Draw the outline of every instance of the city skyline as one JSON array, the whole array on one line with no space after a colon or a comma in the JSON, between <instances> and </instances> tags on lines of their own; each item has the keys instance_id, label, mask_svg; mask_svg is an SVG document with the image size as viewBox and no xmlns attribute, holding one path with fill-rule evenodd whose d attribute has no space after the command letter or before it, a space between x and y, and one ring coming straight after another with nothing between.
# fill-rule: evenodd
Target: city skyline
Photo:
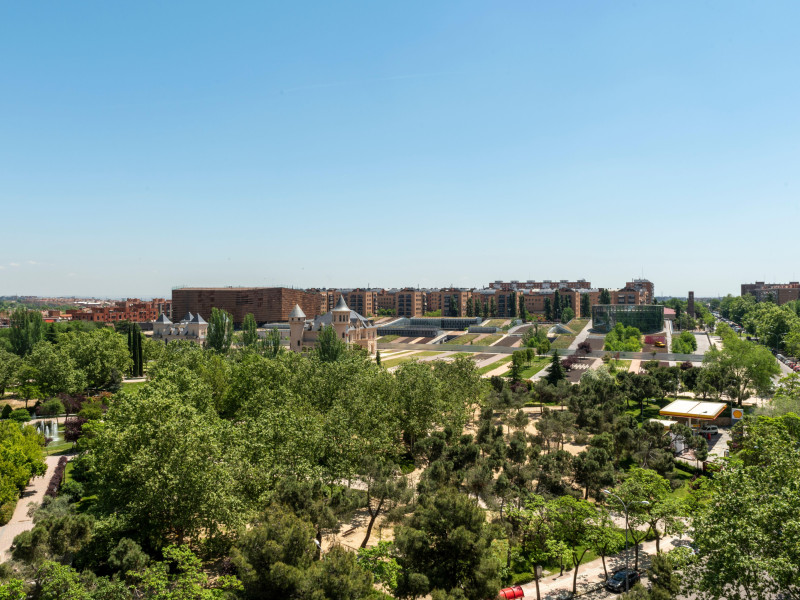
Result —
<instances>
[{"instance_id":1,"label":"city skyline","mask_svg":"<svg viewBox=\"0 0 800 600\"><path fill-rule=\"evenodd\" d=\"M586 278L599 285L620 285L636 275L656 282L657 295L737 295L741 282L798 280L793 238L800 213L797 179L800 87L795 60L800 44L794 28L800 13L797 3L702 5L695 3L466 3L342 4L298 6L242 2L231 8L208 2L142 3L120 10L95 1L74 5L8 4L0 8L0 52L7 57L1 98L0 197L6 229L0 254L0 295L158 297L181 285L330 287L483 286L496 279Z\"/></svg>"}]
</instances>

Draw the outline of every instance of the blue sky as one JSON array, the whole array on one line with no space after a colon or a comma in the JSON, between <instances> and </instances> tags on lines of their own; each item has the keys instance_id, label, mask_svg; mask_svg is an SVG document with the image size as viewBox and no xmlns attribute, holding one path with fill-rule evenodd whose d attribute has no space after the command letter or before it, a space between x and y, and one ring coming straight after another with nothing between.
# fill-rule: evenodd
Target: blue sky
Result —
<instances>
[{"instance_id":1,"label":"blue sky","mask_svg":"<svg viewBox=\"0 0 800 600\"><path fill-rule=\"evenodd\" d=\"M799 4L795 2L425 2L220 2L7 2L0 5L0 200L3 224L0 246L0 294L127 296L165 296L176 285L394 286L483 285L494 279L587 278L599 286L616 287L641 274L655 282L659 295L737 293L740 282L797 280L800 145Z\"/></svg>"}]
</instances>

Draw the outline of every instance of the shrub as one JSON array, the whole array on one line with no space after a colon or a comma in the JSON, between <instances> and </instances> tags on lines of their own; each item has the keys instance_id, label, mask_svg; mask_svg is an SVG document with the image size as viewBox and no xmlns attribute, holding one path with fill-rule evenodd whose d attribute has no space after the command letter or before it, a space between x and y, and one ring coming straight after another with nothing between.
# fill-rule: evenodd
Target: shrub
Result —
<instances>
[{"instance_id":1,"label":"shrub","mask_svg":"<svg viewBox=\"0 0 800 600\"><path fill-rule=\"evenodd\" d=\"M0 526L7 524L11 519L15 510L16 502L6 502L0 506Z\"/></svg>"},{"instance_id":2,"label":"shrub","mask_svg":"<svg viewBox=\"0 0 800 600\"><path fill-rule=\"evenodd\" d=\"M59 460L45 492L45 496L56 497L58 492L65 473L66 465L68 461L66 457L62 456Z\"/></svg>"},{"instance_id":3,"label":"shrub","mask_svg":"<svg viewBox=\"0 0 800 600\"><path fill-rule=\"evenodd\" d=\"M10 413L10 419L14 420L20 423L27 422L31 420L31 416L28 410L22 408L14 410Z\"/></svg>"},{"instance_id":4,"label":"shrub","mask_svg":"<svg viewBox=\"0 0 800 600\"><path fill-rule=\"evenodd\" d=\"M70 503L76 502L82 498L84 494L84 488L82 484L72 479L71 480L63 484L60 491L62 496L66 497Z\"/></svg>"},{"instance_id":5,"label":"shrub","mask_svg":"<svg viewBox=\"0 0 800 600\"><path fill-rule=\"evenodd\" d=\"M64 411L64 406L60 400L54 398L47 401L39 407L39 414L45 416L52 416L62 414Z\"/></svg>"},{"instance_id":6,"label":"shrub","mask_svg":"<svg viewBox=\"0 0 800 600\"><path fill-rule=\"evenodd\" d=\"M6 404L3 408L1 413L0 414L0 419L9 419L12 412L12 409L10 405Z\"/></svg>"},{"instance_id":7,"label":"shrub","mask_svg":"<svg viewBox=\"0 0 800 600\"><path fill-rule=\"evenodd\" d=\"M88 422L88 419L81 417L69 417L65 419L64 426L64 434L65 440L74 443L83 435L82 428L84 423Z\"/></svg>"}]
</instances>

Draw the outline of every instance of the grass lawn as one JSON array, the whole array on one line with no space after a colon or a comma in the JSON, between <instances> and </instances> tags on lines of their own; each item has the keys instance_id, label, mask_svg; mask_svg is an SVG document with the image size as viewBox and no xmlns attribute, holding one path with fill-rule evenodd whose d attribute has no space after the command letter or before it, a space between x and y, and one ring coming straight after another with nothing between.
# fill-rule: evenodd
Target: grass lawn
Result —
<instances>
[{"instance_id":1,"label":"grass lawn","mask_svg":"<svg viewBox=\"0 0 800 600\"><path fill-rule=\"evenodd\" d=\"M488 346L495 342L499 340L503 337L503 334L491 334L484 338L477 340L476 345L484 346Z\"/></svg>"},{"instance_id":2,"label":"grass lawn","mask_svg":"<svg viewBox=\"0 0 800 600\"><path fill-rule=\"evenodd\" d=\"M501 327L506 323L506 319L492 319L488 321L488 323L484 326L493 327Z\"/></svg>"},{"instance_id":3,"label":"grass lawn","mask_svg":"<svg viewBox=\"0 0 800 600\"><path fill-rule=\"evenodd\" d=\"M513 358L509 355L478 369L477 371L479 375L483 375L496 369L503 365L507 365Z\"/></svg>"},{"instance_id":4,"label":"grass lawn","mask_svg":"<svg viewBox=\"0 0 800 600\"><path fill-rule=\"evenodd\" d=\"M547 357L537 357L532 363L521 372L521 378L526 379L530 378L537 373L549 365L551 359Z\"/></svg>"},{"instance_id":5,"label":"grass lawn","mask_svg":"<svg viewBox=\"0 0 800 600\"><path fill-rule=\"evenodd\" d=\"M73 449L73 443L66 441L61 441L57 443L52 443L44 448L46 455L50 456L63 454L70 453Z\"/></svg>"},{"instance_id":6,"label":"grass lawn","mask_svg":"<svg viewBox=\"0 0 800 600\"><path fill-rule=\"evenodd\" d=\"M122 389L129 391L134 391L143 386L148 382L142 381L140 382L122 382Z\"/></svg>"},{"instance_id":7,"label":"grass lawn","mask_svg":"<svg viewBox=\"0 0 800 600\"><path fill-rule=\"evenodd\" d=\"M387 335L378 338L377 341L383 343L387 343L392 342L400 337L399 335Z\"/></svg>"},{"instance_id":8,"label":"grass lawn","mask_svg":"<svg viewBox=\"0 0 800 600\"><path fill-rule=\"evenodd\" d=\"M577 334L581 332L586 326L591 319L585 318L574 318L566 325Z\"/></svg>"},{"instance_id":9,"label":"grass lawn","mask_svg":"<svg viewBox=\"0 0 800 600\"><path fill-rule=\"evenodd\" d=\"M71 480L72 476L71 475L74 465L73 461L68 461L65 470L64 484Z\"/></svg>"},{"instance_id":10,"label":"grass lawn","mask_svg":"<svg viewBox=\"0 0 800 600\"><path fill-rule=\"evenodd\" d=\"M555 340L551 344L551 348L556 349L567 349L577 336L573 335L559 334Z\"/></svg>"},{"instance_id":11,"label":"grass lawn","mask_svg":"<svg viewBox=\"0 0 800 600\"><path fill-rule=\"evenodd\" d=\"M611 373L620 372L626 372L629 370L632 360L623 360L611 359L607 365L609 370Z\"/></svg>"},{"instance_id":12,"label":"grass lawn","mask_svg":"<svg viewBox=\"0 0 800 600\"><path fill-rule=\"evenodd\" d=\"M475 339L479 334L465 334L460 336L449 341L445 342L445 344L461 345L465 345Z\"/></svg>"}]
</instances>

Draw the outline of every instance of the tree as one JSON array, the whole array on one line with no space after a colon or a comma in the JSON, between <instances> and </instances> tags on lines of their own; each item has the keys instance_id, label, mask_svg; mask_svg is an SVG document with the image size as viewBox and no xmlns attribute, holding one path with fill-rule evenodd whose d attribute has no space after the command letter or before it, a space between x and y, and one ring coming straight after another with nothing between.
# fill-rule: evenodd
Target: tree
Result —
<instances>
[{"instance_id":1,"label":"tree","mask_svg":"<svg viewBox=\"0 0 800 600\"><path fill-rule=\"evenodd\" d=\"M474 301L472 297L471 296L467 299L466 306L466 315L467 317L471 317L475 316L475 312Z\"/></svg>"},{"instance_id":2,"label":"tree","mask_svg":"<svg viewBox=\"0 0 800 600\"><path fill-rule=\"evenodd\" d=\"M255 346L258 340L257 325L256 321L252 313L246 313L242 326L242 339L244 347L248 348Z\"/></svg>"},{"instance_id":3,"label":"tree","mask_svg":"<svg viewBox=\"0 0 800 600\"><path fill-rule=\"evenodd\" d=\"M593 520L596 519L596 510L593 505L585 501L578 500L570 496L563 496L552 501L549 505L555 539L564 543L570 550L574 568L572 594L575 595L577 590L577 578L580 565L592 541Z\"/></svg>"},{"instance_id":4,"label":"tree","mask_svg":"<svg viewBox=\"0 0 800 600\"><path fill-rule=\"evenodd\" d=\"M327 325L320 330L317 341L316 352L322 362L334 362L340 359L345 354L346 348L345 342L339 338L335 330L332 325Z\"/></svg>"},{"instance_id":5,"label":"tree","mask_svg":"<svg viewBox=\"0 0 800 600\"><path fill-rule=\"evenodd\" d=\"M482 303L482 315L484 319L488 318L490 313L489 308L489 303L484 300Z\"/></svg>"},{"instance_id":6,"label":"tree","mask_svg":"<svg viewBox=\"0 0 800 600\"><path fill-rule=\"evenodd\" d=\"M769 404L761 408L761 412L771 416L780 416L789 413L793 413L800 414L800 375L793 373L779 380L779 384Z\"/></svg>"},{"instance_id":7,"label":"tree","mask_svg":"<svg viewBox=\"0 0 800 600\"><path fill-rule=\"evenodd\" d=\"M509 317L513 318L517 316L517 295L515 291L507 297L507 312Z\"/></svg>"},{"instance_id":8,"label":"tree","mask_svg":"<svg viewBox=\"0 0 800 600\"><path fill-rule=\"evenodd\" d=\"M412 493L405 478L399 476L399 469L393 464L379 461L373 456L368 456L363 459L358 475L362 483L366 485L366 506L369 516L369 520L365 536L361 544L361 548L365 548L370 538L373 527L378 516L383 512L389 512L400 504L410 501Z\"/></svg>"},{"instance_id":9,"label":"tree","mask_svg":"<svg viewBox=\"0 0 800 600\"><path fill-rule=\"evenodd\" d=\"M100 515L118 515L126 529L134 533L145 548L158 549L168 540L187 541L209 540L239 525L243 516L241 500L234 477L241 469L237 441L215 412L198 410L188 402L175 403L176 387L173 382L152 382L134 393L117 396L101 422L91 422L83 426L87 452L84 459L90 475L91 490L98 495L97 510Z\"/></svg>"},{"instance_id":10,"label":"tree","mask_svg":"<svg viewBox=\"0 0 800 600\"><path fill-rule=\"evenodd\" d=\"M587 449L581 452L574 458L573 465L575 472L575 480L585 486L585 493L584 498L588 499L592 491L597 495L602 488L610 486L614 484L615 475L612 458L608 451L604 448L590 445Z\"/></svg>"},{"instance_id":11,"label":"tree","mask_svg":"<svg viewBox=\"0 0 800 600\"><path fill-rule=\"evenodd\" d=\"M125 338L108 327L87 332L71 332L63 335L60 339L59 346L74 362L78 370L82 372L87 388L96 390L113 389L118 388L122 380L122 375L130 370L131 360Z\"/></svg>"},{"instance_id":12,"label":"tree","mask_svg":"<svg viewBox=\"0 0 800 600\"><path fill-rule=\"evenodd\" d=\"M494 318L495 317L497 317L497 305L494 296L492 296L490 303L490 316Z\"/></svg>"},{"instance_id":13,"label":"tree","mask_svg":"<svg viewBox=\"0 0 800 600\"><path fill-rule=\"evenodd\" d=\"M692 589L702 600L723 597L735 600L775 598L780 591L794 597L800 589L800 575L796 532L800 530L800 515L796 508L800 503L800 454L796 450L800 437L800 421L795 414L776 418L759 417L746 422L743 449L709 481L710 500L702 504L692 523L698 557L686 574Z\"/></svg>"},{"instance_id":14,"label":"tree","mask_svg":"<svg viewBox=\"0 0 800 600\"><path fill-rule=\"evenodd\" d=\"M712 348L705 354L703 362L705 367L718 367L727 380L733 384L730 386L731 396L739 407L749 395L749 389L753 389L762 394L766 395L772 383L772 377L780 373L780 368L769 350L764 347L742 339L737 336L726 327L726 332L721 325L718 330L723 330L723 349Z\"/></svg>"},{"instance_id":15,"label":"tree","mask_svg":"<svg viewBox=\"0 0 800 600\"><path fill-rule=\"evenodd\" d=\"M397 559L402 569L398 584L398 596L403 597L423 595L433 590L460 590L468 600L484 600L495 595L500 584L499 565L490 548L491 537L487 527L484 512L470 499L451 488L444 488L431 495L420 496L415 512L396 530Z\"/></svg>"},{"instance_id":16,"label":"tree","mask_svg":"<svg viewBox=\"0 0 800 600\"><path fill-rule=\"evenodd\" d=\"M0 347L0 397L3 397L7 388L15 381L18 368L20 367L21 361L20 357L5 350Z\"/></svg>"},{"instance_id":17,"label":"tree","mask_svg":"<svg viewBox=\"0 0 800 600\"><path fill-rule=\"evenodd\" d=\"M562 311L561 318L562 323L567 323L572 320L575 316L573 309L569 307L565 307Z\"/></svg>"},{"instance_id":18,"label":"tree","mask_svg":"<svg viewBox=\"0 0 800 600\"><path fill-rule=\"evenodd\" d=\"M598 303L602 305L606 305L611 304L611 297L610 292L606 289L601 288L598 299Z\"/></svg>"},{"instance_id":19,"label":"tree","mask_svg":"<svg viewBox=\"0 0 800 600\"><path fill-rule=\"evenodd\" d=\"M525 305L524 298L524 294L519 294L519 308L518 312L523 322L527 322L528 318L528 313Z\"/></svg>"},{"instance_id":20,"label":"tree","mask_svg":"<svg viewBox=\"0 0 800 600\"><path fill-rule=\"evenodd\" d=\"M141 329L138 324L129 323L125 330L128 340L128 348L131 358L132 363L131 374L134 377L143 377L143 367L144 359L142 345L142 336Z\"/></svg>"},{"instance_id":21,"label":"tree","mask_svg":"<svg viewBox=\"0 0 800 600\"><path fill-rule=\"evenodd\" d=\"M671 488L668 481L653 470L633 467L628 478L618 487L618 494L627 504L633 528L638 524L644 524L648 525L656 540L656 551L660 553L660 540L663 534L680 533L683 529L680 506L671 495ZM638 566L638 548L637 546L636 558Z\"/></svg>"},{"instance_id":22,"label":"tree","mask_svg":"<svg viewBox=\"0 0 800 600\"><path fill-rule=\"evenodd\" d=\"M560 294L558 290L555 290L552 304L551 309L552 316L552 320L559 321L561 317L562 307L562 299Z\"/></svg>"},{"instance_id":23,"label":"tree","mask_svg":"<svg viewBox=\"0 0 800 600\"><path fill-rule=\"evenodd\" d=\"M265 337L263 344L263 354L269 358L275 358L282 352L281 337L278 329L274 327Z\"/></svg>"},{"instance_id":24,"label":"tree","mask_svg":"<svg viewBox=\"0 0 800 600\"><path fill-rule=\"evenodd\" d=\"M596 552L601 558L604 570L604 578L608 580L608 573L605 559L608 556L617 554L623 550L625 546L625 537L615 526L607 510L603 506L598 506L596 511L591 520L591 525L588 538L590 548Z\"/></svg>"},{"instance_id":25,"label":"tree","mask_svg":"<svg viewBox=\"0 0 800 600\"><path fill-rule=\"evenodd\" d=\"M233 318L227 311L212 307L211 315L208 324L206 339L206 346L219 354L227 354L231 347L233 336Z\"/></svg>"},{"instance_id":26,"label":"tree","mask_svg":"<svg viewBox=\"0 0 800 600\"><path fill-rule=\"evenodd\" d=\"M306 572L312 565L317 549L314 543L315 531L310 521L294 514L290 509L277 505L271 505L252 525L243 531L231 552L231 561L244 585L246 595L251 598L263 598L294 597L305 585Z\"/></svg>"},{"instance_id":27,"label":"tree","mask_svg":"<svg viewBox=\"0 0 800 600\"><path fill-rule=\"evenodd\" d=\"M46 469L42 448L42 437L31 427L22 427L14 420L12 411L12 419L0 421L0 481L0 506L8 502L16 501L20 493L25 487L32 476L44 474ZM23 411L30 419L29 414L23 409L18 409Z\"/></svg>"},{"instance_id":28,"label":"tree","mask_svg":"<svg viewBox=\"0 0 800 600\"><path fill-rule=\"evenodd\" d=\"M553 354L548 374L545 378L550 385L557 385L559 381L565 379L566 375L557 350Z\"/></svg>"},{"instance_id":29,"label":"tree","mask_svg":"<svg viewBox=\"0 0 800 600\"><path fill-rule=\"evenodd\" d=\"M52 397L60 393L74 394L85 388L85 380L82 373L76 369L75 361L60 347L55 347L50 342L40 341L25 360L30 367L36 387L44 398Z\"/></svg>"},{"instance_id":30,"label":"tree","mask_svg":"<svg viewBox=\"0 0 800 600\"><path fill-rule=\"evenodd\" d=\"M31 353L35 345L43 339L44 331L44 323L40 312L19 307L10 315L10 339L11 349L17 356L24 357Z\"/></svg>"},{"instance_id":31,"label":"tree","mask_svg":"<svg viewBox=\"0 0 800 600\"><path fill-rule=\"evenodd\" d=\"M553 320L553 315L552 306L550 298L544 298L544 310L545 320L549 321Z\"/></svg>"},{"instance_id":32,"label":"tree","mask_svg":"<svg viewBox=\"0 0 800 600\"><path fill-rule=\"evenodd\" d=\"M591 316L591 301L589 293L582 293L580 302L581 310L580 309L581 316L585 318Z\"/></svg>"}]
</instances>

